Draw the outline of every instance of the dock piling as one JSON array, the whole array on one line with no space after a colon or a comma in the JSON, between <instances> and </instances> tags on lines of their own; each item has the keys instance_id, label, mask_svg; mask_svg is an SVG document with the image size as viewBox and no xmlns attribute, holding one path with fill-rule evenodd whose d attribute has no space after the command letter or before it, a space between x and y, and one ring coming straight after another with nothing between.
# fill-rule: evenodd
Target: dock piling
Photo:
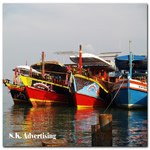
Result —
<instances>
[{"instance_id":1,"label":"dock piling","mask_svg":"<svg viewBox=\"0 0 150 150\"><path fill-rule=\"evenodd\" d=\"M112 131L112 114L100 114L99 117L99 122L101 129L101 131L105 132L110 131L108 132Z\"/></svg>"},{"instance_id":2,"label":"dock piling","mask_svg":"<svg viewBox=\"0 0 150 150\"><path fill-rule=\"evenodd\" d=\"M92 146L105 146L109 147L112 146L112 114L100 114L99 117L99 124L95 125L92 125Z\"/></svg>"}]
</instances>

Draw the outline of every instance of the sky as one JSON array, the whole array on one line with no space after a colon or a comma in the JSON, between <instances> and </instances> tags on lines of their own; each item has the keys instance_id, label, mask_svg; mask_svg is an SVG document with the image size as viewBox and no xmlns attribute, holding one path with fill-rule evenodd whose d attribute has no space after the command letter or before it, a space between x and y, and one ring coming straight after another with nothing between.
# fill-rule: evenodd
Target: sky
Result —
<instances>
[{"instance_id":1,"label":"sky","mask_svg":"<svg viewBox=\"0 0 150 150\"><path fill-rule=\"evenodd\" d=\"M117 52L115 51L123 52L119 55L127 55L129 52L129 40L132 40L131 46L131 50L134 54L141 55L147 55L147 11L147 4L114 4L104 4L100 3L96 4L85 4L87 3L81 4L82 3L68 4L65 3L61 4L49 3L45 4L27 3L20 4L12 3L3 4L3 78L8 78L12 79L14 74L11 70L17 66L26 64L31 65L40 61L41 61L41 55L43 50L45 53L45 60L54 60L58 61L62 63L72 63L69 58L69 55L58 55L54 52L73 51L79 52L79 46L81 43L83 53L91 53L96 55L100 55L100 53L109 52Z\"/></svg>"}]
</instances>

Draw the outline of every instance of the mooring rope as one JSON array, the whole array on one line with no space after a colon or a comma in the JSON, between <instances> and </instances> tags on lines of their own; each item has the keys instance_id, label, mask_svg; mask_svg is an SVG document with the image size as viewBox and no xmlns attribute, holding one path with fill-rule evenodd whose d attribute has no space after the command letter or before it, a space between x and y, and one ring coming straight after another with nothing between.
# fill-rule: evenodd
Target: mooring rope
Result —
<instances>
[{"instance_id":1,"label":"mooring rope","mask_svg":"<svg viewBox=\"0 0 150 150\"><path fill-rule=\"evenodd\" d=\"M125 80L123 80L123 81L115 95L107 107L104 112L105 113L112 103L119 92Z\"/></svg>"}]
</instances>

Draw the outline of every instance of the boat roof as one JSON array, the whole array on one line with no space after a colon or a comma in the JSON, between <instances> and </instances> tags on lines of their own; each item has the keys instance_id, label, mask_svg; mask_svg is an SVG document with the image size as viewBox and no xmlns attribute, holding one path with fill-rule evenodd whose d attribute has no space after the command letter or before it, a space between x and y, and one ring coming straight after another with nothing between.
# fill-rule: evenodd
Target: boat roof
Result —
<instances>
[{"instance_id":1,"label":"boat roof","mask_svg":"<svg viewBox=\"0 0 150 150\"><path fill-rule=\"evenodd\" d=\"M105 66L106 67L111 66L114 64L110 61L107 61L102 58L97 56L93 54L87 53L83 53L82 56L82 64L85 65L96 65L94 64L101 66ZM77 56L70 56L70 59L75 63L79 63L79 55ZM115 67L114 65L113 67Z\"/></svg>"},{"instance_id":2,"label":"boat roof","mask_svg":"<svg viewBox=\"0 0 150 150\"><path fill-rule=\"evenodd\" d=\"M28 72L30 72L30 66L24 65L20 66L15 67L17 68L17 70ZM32 69L32 72L35 73L41 73L37 71L38 70ZM15 69L12 70L15 71Z\"/></svg>"},{"instance_id":3,"label":"boat roof","mask_svg":"<svg viewBox=\"0 0 150 150\"><path fill-rule=\"evenodd\" d=\"M137 55L133 55L133 61L141 61L147 59L147 57L142 55L143 56ZM120 56L116 57L116 60L124 61L122 60L126 61L130 61L129 60L130 55L123 55L125 56Z\"/></svg>"},{"instance_id":4,"label":"boat roof","mask_svg":"<svg viewBox=\"0 0 150 150\"><path fill-rule=\"evenodd\" d=\"M45 61L44 64L45 68L45 72L55 71L56 72L67 72L68 71L67 67L63 64L59 62L55 61ZM42 62L38 62L38 63L31 65L32 68L37 70L40 71L42 70Z\"/></svg>"},{"instance_id":5,"label":"boat roof","mask_svg":"<svg viewBox=\"0 0 150 150\"><path fill-rule=\"evenodd\" d=\"M133 59L132 64L133 62L133 66L132 70L147 70L147 58L146 56L134 55L133 54ZM129 59L130 55L126 55L122 56L119 56L115 58L115 63L119 70L129 70Z\"/></svg>"}]
</instances>

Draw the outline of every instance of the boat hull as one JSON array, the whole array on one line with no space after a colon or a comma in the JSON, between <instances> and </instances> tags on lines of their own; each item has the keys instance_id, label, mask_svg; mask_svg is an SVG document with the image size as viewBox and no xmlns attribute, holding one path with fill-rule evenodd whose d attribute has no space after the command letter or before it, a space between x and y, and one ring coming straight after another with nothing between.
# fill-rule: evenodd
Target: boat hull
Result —
<instances>
[{"instance_id":1,"label":"boat hull","mask_svg":"<svg viewBox=\"0 0 150 150\"><path fill-rule=\"evenodd\" d=\"M71 95L69 91L69 87L55 83L44 80L42 80L34 78L24 76L20 75L20 77L25 86L29 99L29 100L32 104L32 105L36 107L37 106L54 105L61 105L66 104L64 105L69 105L71 104L70 99L70 95Z\"/></svg>"},{"instance_id":2,"label":"boat hull","mask_svg":"<svg viewBox=\"0 0 150 150\"><path fill-rule=\"evenodd\" d=\"M130 79L127 80L126 79L122 85L123 80L121 83L120 81L113 87L117 87L113 92L114 96L116 95L115 100L114 98L114 102L117 106L129 109L140 108L148 107L147 106L147 85L146 83L142 83L142 82ZM116 93L116 91L117 92L117 96Z\"/></svg>"},{"instance_id":3,"label":"boat hull","mask_svg":"<svg viewBox=\"0 0 150 150\"><path fill-rule=\"evenodd\" d=\"M105 100L100 99L90 96L80 93L76 92L73 94L73 99L75 106L79 107L77 108L84 107L99 107L97 106L101 107L99 106L104 106L107 104L103 101Z\"/></svg>"},{"instance_id":4,"label":"boat hull","mask_svg":"<svg viewBox=\"0 0 150 150\"><path fill-rule=\"evenodd\" d=\"M12 97L14 102L14 104L18 105L19 104L31 104L28 98L28 96L25 90L25 88L26 87L17 85L6 83L5 85L7 86L10 91Z\"/></svg>"},{"instance_id":5,"label":"boat hull","mask_svg":"<svg viewBox=\"0 0 150 150\"><path fill-rule=\"evenodd\" d=\"M40 106L51 105L66 104L66 106L69 102L68 95L65 95L64 93L64 95L52 92L46 91L32 87L26 86L26 89L29 96L29 99L33 106Z\"/></svg>"},{"instance_id":6,"label":"boat hull","mask_svg":"<svg viewBox=\"0 0 150 150\"><path fill-rule=\"evenodd\" d=\"M107 100L106 99L101 97L102 93L103 93L104 96L104 93L107 94L103 91L105 90L107 92L98 82L93 79L80 75L74 75L73 80L74 89L72 90L73 96L74 105L77 107L90 107L105 106L107 104Z\"/></svg>"}]
</instances>

